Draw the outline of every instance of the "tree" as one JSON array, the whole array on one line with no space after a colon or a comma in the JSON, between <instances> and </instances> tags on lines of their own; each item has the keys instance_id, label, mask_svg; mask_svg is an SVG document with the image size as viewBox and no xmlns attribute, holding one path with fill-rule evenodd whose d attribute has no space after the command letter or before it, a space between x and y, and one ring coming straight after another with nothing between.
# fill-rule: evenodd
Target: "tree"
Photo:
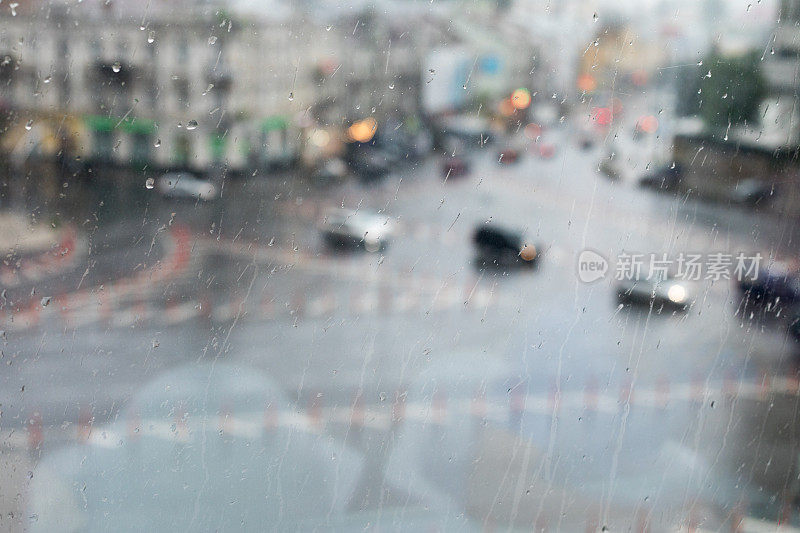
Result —
<instances>
[{"instance_id":1,"label":"tree","mask_svg":"<svg viewBox=\"0 0 800 533\"><path fill-rule=\"evenodd\" d=\"M766 93L766 84L760 70L760 55L755 52L735 57L724 57L714 53L705 59L699 69L701 75L699 113L709 128L726 128L730 125L738 125L747 122L757 121L760 104Z\"/></svg>"}]
</instances>

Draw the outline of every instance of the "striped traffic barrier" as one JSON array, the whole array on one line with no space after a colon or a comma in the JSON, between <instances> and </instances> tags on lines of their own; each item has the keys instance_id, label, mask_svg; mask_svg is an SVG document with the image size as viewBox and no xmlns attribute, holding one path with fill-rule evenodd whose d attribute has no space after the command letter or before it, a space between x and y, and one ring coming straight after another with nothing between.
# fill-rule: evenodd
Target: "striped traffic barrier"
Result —
<instances>
[{"instance_id":1,"label":"striped traffic barrier","mask_svg":"<svg viewBox=\"0 0 800 533\"><path fill-rule=\"evenodd\" d=\"M308 407L307 412L308 419L311 427L317 430L321 430L324 426L322 413L323 397L321 393L318 393L311 396Z\"/></svg>"},{"instance_id":2,"label":"striped traffic barrier","mask_svg":"<svg viewBox=\"0 0 800 533\"><path fill-rule=\"evenodd\" d=\"M218 431L220 436L224 438L231 436L233 434L234 424L233 414L228 404L224 403L220 409L218 423Z\"/></svg>"},{"instance_id":3,"label":"striped traffic barrier","mask_svg":"<svg viewBox=\"0 0 800 533\"><path fill-rule=\"evenodd\" d=\"M472 399L471 407L470 411L471 415L481 422L485 421L488 411L486 401L486 392L484 387L479 387Z\"/></svg>"},{"instance_id":4,"label":"striped traffic barrier","mask_svg":"<svg viewBox=\"0 0 800 533\"><path fill-rule=\"evenodd\" d=\"M32 414L27 423L28 445L30 451L38 451L43 443L44 439L42 418L40 413L37 411Z\"/></svg>"},{"instance_id":5,"label":"striped traffic barrier","mask_svg":"<svg viewBox=\"0 0 800 533\"><path fill-rule=\"evenodd\" d=\"M82 407L79 414L77 433L79 442L88 442L91 435L93 420L91 409L87 407Z\"/></svg>"},{"instance_id":6,"label":"striped traffic barrier","mask_svg":"<svg viewBox=\"0 0 800 533\"><path fill-rule=\"evenodd\" d=\"M263 421L263 425L265 432L269 433L274 431L277 427L279 422L279 414L277 409L273 402L269 402L266 406L264 410Z\"/></svg>"},{"instance_id":7,"label":"striped traffic barrier","mask_svg":"<svg viewBox=\"0 0 800 533\"><path fill-rule=\"evenodd\" d=\"M662 376L658 378L656 386L656 405L662 410L667 408L669 400L670 390L669 381L666 377Z\"/></svg>"},{"instance_id":8,"label":"striped traffic barrier","mask_svg":"<svg viewBox=\"0 0 800 533\"><path fill-rule=\"evenodd\" d=\"M126 425L128 442L134 442L138 441L140 435L141 427L141 418L137 409L132 411L127 420L127 424Z\"/></svg>"},{"instance_id":9,"label":"striped traffic barrier","mask_svg":"<svg viewBox=\"0 0 800 533\"><path fill-rule=\"evenodd\" d=\"M447 395L445 390L441 387L437 387L433 394L431 408L431 420L434 425L442 425L445 423L447 415Z\"/></svg>"},{"instance_id":10,"label":"striped traffic barrier","mask_svg":"<svg viewBox=\"0 0 800 533\"><path fill-rule=\"evenodd\" d=\"M585 409L591 412L595 411L597 408L599 395L598 394L598 383L596 377L591 376L587 382L584 389L584 405Z\"/></svg>"},{"instance_id":11,"label":"striped traffic barrier","mask_svg":"<svg viewBox=\"0 0 800 533\"><path fill-rule=\"evenodd\" d=\"M521 383L515 387L510 391L509 404L509 423L514 427L520 426L523 414L525 410L527 393L525 384Z\"/></svg>"},{"instance_id":12,"label":"striped traffic barrier","mask_svg":"<svg viewBox=\"0 0 800 533\"><path fill-rule=\"evenodd\" d=\"M406 412L406 401L407 395L405 391L401 389L396 392L393 404L392 405L392 413L391 417L392 425L395 426L402 425L405 420Z\"/></svg>"}]
</instances>

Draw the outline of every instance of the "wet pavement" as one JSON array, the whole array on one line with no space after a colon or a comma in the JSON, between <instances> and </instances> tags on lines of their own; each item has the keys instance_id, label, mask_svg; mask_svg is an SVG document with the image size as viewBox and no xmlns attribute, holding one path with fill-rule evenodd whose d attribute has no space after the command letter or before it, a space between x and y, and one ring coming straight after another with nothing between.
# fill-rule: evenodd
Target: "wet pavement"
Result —
<instances>
[{"instance_id":1,"label":"wet pavement","mask_svg":"<svg viewBox=\"0 0 800 533\"><path fill-rule=\"evenodd\" d=\"M756 252L792 255L796 224L771 215L613 184L596 172L600 149L580 151L567 130L550 134L559 151L550 160L528 155L515 165L498 165L494 146L473 153L471 176L443 181L436 158L402 167L382 183L315 186L285 174L225 183L222 200L206 204L169 201L143 189L129 206L101 215L80 233L90 243L76 269L8 291L18 310L5 316L0 428L6 456L37 464L8 491L27 495L11 523L45 531L56 517L95 529L168 528L170 523L218 524L221 529L285 529L494 530L725 530L758 518L797 524L799 352L780 325L748 310L732 280L696 282L694 305L685 313L618 306L613 278L583 285L576 275L577 254L588 247L610 258L621 252ZM335 205L380 210L396 220L398 234L385 254L333 254L323 246L316 228L321 211ZM509 272L475 270L470 239L473 228L488 221L520 227L544 250L537 269ZM85 210L63 215L79 228L92 215L93 202ZM53 294L55 303L42 307L40 298ZM169 519L166 509L182 509Z\"/></svg>"}]
</instances>

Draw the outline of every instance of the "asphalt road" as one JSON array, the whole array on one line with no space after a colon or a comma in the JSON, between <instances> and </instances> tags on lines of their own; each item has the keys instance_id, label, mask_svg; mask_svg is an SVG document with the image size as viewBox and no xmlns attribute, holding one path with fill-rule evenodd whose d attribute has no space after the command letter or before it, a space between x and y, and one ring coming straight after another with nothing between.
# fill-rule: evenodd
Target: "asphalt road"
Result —
<instances>
[{"instance_id":1,"label":"asphalt road","mask_svg":"<svg viewBox=\"0 0 800 533\"><path fill-rule=\"evenodd\" d=\"M318 529L549 530L726 528L746 516L796 523L798 389L798 351L778 323L744 306L732 280L702 281L694 286L696 301L687 313L618 306L613 276L589 285L577 280L577 255L588 247L611 259L621 252L757 252L787 256L793 252L795 223L766 214L645 191L608 181L596 171L601 148L581 152L567 130L546 134L559 148L552 160L527 155L516 165L498 165L494 146L473 152L470 176L441 180L437 158L401 167L382 183L314 186L284 174L225 184L222 199L206 204L168 201L142 190L134 201L81 227L87 254L71 270L13 289L2 342L4 370L0 375L5 471L30 470L30 476L8 476L2 506L17 511L5 526L45 530L57 524L119 530L179 528L188 521L200 529ZM335 254L323 248L316 226L320 212L336 205L381 211L396 221L398 234L385 254ZM487 220L523 229L543 251L538 270L516 272L478 271L472 263L471 232ZM95 209L85 201L87 211L67 214L79 226Z\"/></svg>"}]
</instances>

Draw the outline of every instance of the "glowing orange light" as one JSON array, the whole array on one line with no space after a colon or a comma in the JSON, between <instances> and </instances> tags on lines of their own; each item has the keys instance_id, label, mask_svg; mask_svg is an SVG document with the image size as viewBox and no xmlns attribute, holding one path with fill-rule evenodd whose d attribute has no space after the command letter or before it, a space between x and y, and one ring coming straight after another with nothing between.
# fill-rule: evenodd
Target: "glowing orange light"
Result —
<instances>
[{"instance_id":1,"label":"glowing orange light","mask_svg":"<svg viewBox=\"0 0 800 533\"><path fill-rule=\"evenodd\" d=\"M526 88L520 88L513 91L511 98L512 103L515 109L525 109L529 107L531 102L531 94Z\"/></svg>"},{"instance_id":2,"label":"glowing orange light","mask_svg":"<svg viewBox=\"0 0 800 533\"><path fill-rule=\"evenodd\" d=\"M631 79L635 86L641 86L646 85L648 81L648 77L647 72L641 69L638 69L631 73Z\"/></svg>"},{"instance_id":3,"label":"glowing orange light","mask_svg":"<svg viewBox=\"0 0 800 533\"><path fill-rule=\"evenodd\" d=\"M592 119L599 125L605 126L610 124L612 122L613 114L611 109L605 107L593 109L592 114Z\"/></svg>"},{"instance_id":4,"label":"glowing orange light","mask_svg":"<svg viewBox=\"0 0 800 533\"><path fill-rule=\"evenodd\" d=\"M542 130L541 126L535 123L529 123L524 129L524 133L527 138L531 140L535 140L541 136Z\"/></svg>"},{"instance_id":5,"label":"glowing orange light","mask_svg":"<svg viewBox=\"0 0 800 533\"><path fill-rule=\"evenodd\" d=\"M352 141L364 143L369 142L373 137L377 127L377 123L375 119L371 117L356 122L347 129L348 138Z\"/></svg>"},{"instance_id":6,"label":"glowing orange light","mask_svg":"<svg viewBox=\"0 0 800 533\"><path fill-rule=\"evenodd\" d=\"M621 114L623 110L623 105L621 100L614 96L611 100L610 107L612 114L616 116Z\"/></svg>"},{"instance_id":7,"label":"glowing orange light","mask_svg":"<svg viewBox=\"0 0 800 533\"><path fill-rule=\"evenodd\" d=\"M638 121L637 126L640 131L647 133L651 133L655 132L658 128L659 124L657 118L651 115L641 117Z\"/></svg>"},{"instance_id":8,"label":"glowing orange light","mask_svg":"<svg viewBox=\"0 0 800 533\"><path fill-rule=\"evenodd\" d=\"M588 74L583 74L578 77L577 84L578 89L584 92L591 93L596 89L597 84L595 79L592 75Z\"/></svg>"},{"instance_id":9,"label":"glowing orange light","mask_svg":"<svg viewBox=\"0 0 800 533\"><path fill-rule=\"evenodd\" d=\"M510 98L506 98L499 103L498 110L501 115L506 117L510 116L515 112L515 108Z\"/></svg>"}]
</instances>

